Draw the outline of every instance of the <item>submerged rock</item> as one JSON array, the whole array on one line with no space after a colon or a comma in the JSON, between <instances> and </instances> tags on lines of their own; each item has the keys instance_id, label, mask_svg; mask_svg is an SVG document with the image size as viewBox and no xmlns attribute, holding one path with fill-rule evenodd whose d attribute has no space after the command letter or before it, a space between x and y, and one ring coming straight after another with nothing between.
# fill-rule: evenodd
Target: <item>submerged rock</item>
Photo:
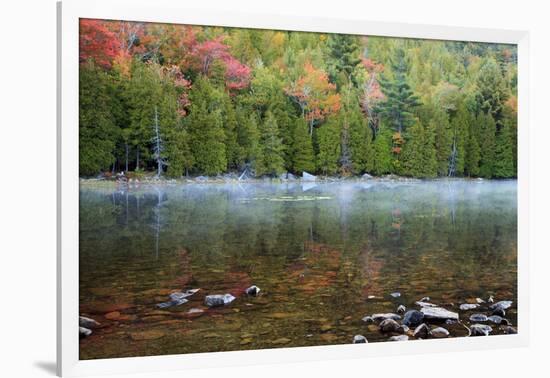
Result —
<instances>
[{"instance_id":1,"label":"submerged rock","mask_svg":"<svg viewBox=\"0 0 550 378\"><path fill-rule=\"evenodd\" d=\"M94 319L82 316L79 316L79 326L84 328L91 329L95 328L100 326L101 324L95 320Z\"/></svg>"},{"instance_id":2,"label":"submerged rock","mask_svg":"<svg viewBox=\"0 0 550 378\"><path fill-rule=\"evenodd\" d=\"M420 338L424 339L428 337L429 333L429 329L427 325L424 323L423 323L418 326L415 329L413 333L413 336L416 338Z\"/></svg>"},{"instance_id":3,"label":"submerged rock","mask_svg":"<svg viewBox=\"0 0 550 378\"><path fill-rule=\"evenodd\" d=\"M317 177L314 175L308 173L304 171L302 175L302 180L305 181L316 181Z\"/></svg>"},{"instance_id":4,"label":"submerged rock","mask_svg":"<svg viewBox=\"0 0 550 378\"><path fill-rule=\"evenodd\" d=\"M178 306L184 304L188 302L187 298L193 295L199 291L201 289L190 289L184 292L176 292L169 294L170 301L160 303L155 306L161 309L162 309L174 306Z\"/></svg>"},{"instance_id":5,"label":"submerged rock","mask_svg":"<svg viewBox=\"0 0 550 378\"><path fill-rule=\"evenodd\" d=\"M397 312L402 314L406 312L406 307L403 305L399 305L397 309Z\"/></svg>"},{"instance_id":6,"label":"submerged rock","mask_svg":"<svg viewBox=\"0 0 550 378\"><path fill-rule=\"evenodd\" d=\"M401 296L401 293L399 292L392 292L394 293L390 293L390 296L394 298L397 298Z\"/></svg>"},{"instance_id":7,"label":"submerged rock","mask_svg":"<svg viewBox=\"0 0 550 378\"><path fill-rule=\"evenodd\" d=\"M481 305L477 304L470 304L466 303L468 304L462 304L459 306L460 310L465 311L472 310L477 308Z\"/></svg>"},{"instance_id":8,"label":"submerged rock","mask_svg":"<svg viewBox=\"0 0 550 378\"><path fill-rule=\"evenodd\" d=\"M470 328L472 337L473 336L487 336L494 330L490 326L482 324L473 324Z\"/></svg>"},{"instance_id":9,"label":"submerged rock","mask_svg":"<svg viewBox=\"0 0 550 378\"><path fill-rule=\"evenodd\" d=\"M79 326L79 338L82 338L90 336L92 334L92 330L89 329L84 327Z\"/></svg>"},{"instance_id":10,"label":"submerged rock","mask_svg":"<svg viewBox=\"0 0 550 378\"><path fill-rule=\"evenodd\" d=\"M379 324L380 331L385 332L398 332L400 326L395 320L391 319L385 319Z\"/></svg>"},{"instance_id":11,"label":"submerged rock","mask_svg":"<svg viewBox=\"0 0 550 378\"><path fill-rule=\"evenodd\" d=\"M455 320L459 319L458 313L453 312L440 307L424 307L420 310L423 314L425 319L429 320L438 321L444 321L448 319Z\"/></svg>"},{"instance_id":12,"label":"submerged rock","mask_svg":"<svg viewBox=\"0 0 550 378\"><path fill-rule=\"evenodd\" d=\"M406 335L396 335L398 336L393 336L388 339L388 341L406 341L410 338Z\"/></svg>"},{"instance_id":13,"label":"submerged rock","mask_svg":"<svg viewBox=\"0 0 550 378\"><path fill-rule=\"evenodd\" d=\"M368 343L368 341L365 336L361 335L355 335L353 339L353 343L355 344L364 343Z\"/></svg>"},{"instance_id":14,"label":"submerged rock","mask_svg":"<svg viewBox=\"0 0 550 378\"><path fill-rule=\"evenodd\" d=\"M371 316L374 321L382 321L388 319L396 320L400 320L401 318L402 317L398 315L393 313L376 313L378 314L374 314Z\"/></svg>"},{"instance_id":15,"label":"submerged rock","mask_svg":"<svg viewBox=\"0 0 550 378\"><path fill-rule=\"evenodd\" d=\"M490 307L493 311L498 310L505 310L512 306L513 301L508 301L504 300L506 301L500 301L490 306Z\"/></svg>"},{"instance_id":16,"label":"submerged rock","mask_svg":"<svg viewBox=\"0 0 550 378\"><path fill-rule=\"evenodd\" d=\"M449 336L449 331L446 329L442 327L439 327L432 329L429 333L431 337L438 338L445 338Z\"/></svg>"},{"instance_id":17,"label":"submerged rock","mask_svg":"<svg viewBox=\"0 0 550 378\"><path fill-rule=\"evenodd\" d=\"M410 327L415 327L419 325L423 322L424 318L424 316L423 312L415 310L410 310L405 313L403 320L403 324L404 324Z\"/></svg>"},{"instance_id":18,"label":"submerged rock","mask_svg":"<svg viewBox=\"0 0 550 378\"><path fill-rule=\"evenodd\" d=\"M484 314L479 314L479 313L477 314L472 314L469 319L473 322L484 322L488 321L488 317Z\"/></svg>"},{"instance_id":19,"label":"submerged rock","mask_svg":"<svg viewBox=\"0 0 550 378\"><path fill-rule=\"evenodd\" d=\"M234 301L236 298L230 294L220 295L222 294L219 294L215 295L207 295L205 298L204 302L206 306L211 307L217 307L221 306L226 305Z\"/></svg>"},{"instance_id":20,"label":"submerged rock","mask_svg":"<svg viewBox=\"0 0 550 378\"><path fill-rule=\"evenodd\" d=\"M251 286L245 290L246 294L250 296L256 296L259 294L260 290L260 288L254 285Z\"/></svg>"}]
</instances>

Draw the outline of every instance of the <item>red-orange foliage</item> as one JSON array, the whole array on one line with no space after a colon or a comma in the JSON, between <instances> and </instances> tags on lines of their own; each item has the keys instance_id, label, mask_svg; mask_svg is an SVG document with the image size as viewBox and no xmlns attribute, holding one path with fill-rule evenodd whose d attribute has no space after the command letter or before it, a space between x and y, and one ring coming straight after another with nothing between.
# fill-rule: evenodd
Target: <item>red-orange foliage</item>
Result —
<instances>
[{"instance_id":1,"label":"red-orange foliage","mask_svg":"<svg viewBox=\"0 0 550 378\"><path fill-rule=\"evenodd\" d=\"M110 68L115 58L120 52L120 42L114 33L107 28L105 22L100 20L84 19L80 21L79 54L79 59L81 63L85 62L91 59L97 64L105 68Z\"/></svg>"},{"instance_id":2,"label":"red-orange foliage","mask_svg":"<svg viewBox=\"0 0 550 378\"><path fill-rule=\"evenodd\" d=\"M329 82L328 75L323 70L315 68L310 62L306 62L304 69L304 75L294 82L290 87L286 88L286 93L298 103L302 110L306 121L311 125L315 125L322 121L329 115L338 112L340 108L340 96L336 91L336 86Z\"/></svg>"},{"instance_id":3,"label":"red-orange foliage","mask_svg":"<svg viewBox=\"0 0 550 378\"><path fill-rule=\"evenodd\" d=\"M363 89L362 105L363 111L368 117L372 117L374 108L376 104L385 98L378 81L378 76L384 69L383 65L368 58L363 58L362 63L367 73L367 77Z\"/></svg>"}]
</instances>

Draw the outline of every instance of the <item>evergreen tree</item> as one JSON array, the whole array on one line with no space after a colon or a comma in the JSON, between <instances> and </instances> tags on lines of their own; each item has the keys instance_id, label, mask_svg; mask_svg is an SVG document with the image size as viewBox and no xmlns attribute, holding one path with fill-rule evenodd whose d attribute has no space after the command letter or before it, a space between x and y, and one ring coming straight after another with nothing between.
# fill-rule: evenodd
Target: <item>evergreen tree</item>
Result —
<instances>
[{"instance_id":1,"label":"evergreen tree","mask_svg":"<svg viewBox=\"0 0 550 378\"><path fill-rule=\"evenodd\" d=\"M514 163L513 144L512 126L508 119L506 120L501 130L497 132L495 151L494 177L501 178L508 178L515 177L516 175Z\"/></svg>"},{"instance_id":2,"label":"evergreen tree","mask_svg":"<svg viewBox=\"0 0 550 378\"><path fill-rule=\"evenodd\" d=\"M479 134L478 121L475 119L469 123L468 141L466 145L465 173L465 174L471 177L477 177L480 173L479 166L481 158L481 152L479 142Z\"/></svg>"},{"instance_id":3,"label":"evergreen tree","mask_svg":"<svg viewBox=\"0 0 550 378\"><path fill-rule=\"evenodd\" d=\"M327 40L328 56L327 62L329 74L332 82L338 83L340 88L350 82L357 86L359 79L357 70L361 60L360 45L359 45L357 36L338 34L330 34Z\"/></svg>"},{"instance_id":4,"label":"evergreen tree","mask_svg":"<svg viewBox=\"0 0 550 378\"><path fill-rule=\"evenodd\" d=\"M407 81L408 62L403 48L399 48L395 50L394 55L391 60L391 65L393 76L392 80L386 75L382 75L381 82L381 89L386 97L385 101L380 102L376 110L386 119L394 130L402 134L406 127L414 123L414 112L415 108L421 105L420 99L413 91Z\"/></svg>"},{"instance_id":5,"label":"evergreen tree","mask_svg":"<svg viewBox=\"0 0 550 378\"><path fill-rule=\"evenodd\" d=\"M256 161L255 168L257 176L268 175L272 176L280 174L284 171L283 146L282 141L278 134L278 128L276 120L272 113L268 111L265 118L261 131L260 145L261 155Z\"/></svg>"},{"instance_id":6,"label":"evergreen tree","mask_svg":"<svg viewBox=\"0 0 550 378\"><path fill-rule=\"evenodd\" d=\"M318 142L317 166L317 170L325 175L331 175L336 173L338 169L338 163L340 156L340 129L337 117L329 117L325 124L320 128L316 130L316 134Z\"/></svg>"},{"instance_id":7,"label":"evergreen tree","mask_svg":"<svg viewBox=\"0 0 550 378\"><path fill-rule=\"evenodd\" d=\"M293 166L293 171L297 173L301 173L305 171L312 172L315 170L315 157L312 143L312 139L309 135L308 130L308 126L303 118L297 118L294 129L293 142L293 154L292 158Z\"/></svg>"},{"instance_id":8,"label":"evergreen tree","mask_svg":"<svg viewBox=\"0 0 550 378\"><path fill-rule=\"evenodd\" d=\"M478 127L480 127L480 145L481 149L480 158L480 164L479 175L486 178L491 178L494 174L495 159L496 125L493 117L489 114L481 113L477 119Z\"/></svg>"},{"instance_id":9,"label":"evergreen tree","mask_svg":"<svg viewBox=\"0 0 550 378\"><path fill-rule=\"evenodd\" d=\"M466 153L469 136L470 123L472 122L468 110L464 104L460 104L456 113L451 123L451 152L449 160L449 176L461 176L464 174L466 163Z\"/></svg>"},{"instance_id":10,"label":"evergreen tree","mask_svg":"<svg viewBox=\"0 0 550 378\"><path fill-rule=\"evenodd\" d=\"M416 122L410 129L408 135L407 140L404 146L403 155L403 170L405 174L409 176L425 178L437 176L437 165L436 152L434 144L435 130L434 123L425 128L420 122Z\"/></svg>"},{"instance_id":11,"label":"evergreen tree","mask_svg":"<svg viewBox=\"0 0 550 378\"><path fill-rule=\"evenodd\" d=\"M499 128L502 124L503 109L505 102L509 96L509 92L502 74L502 72L496 60L492 57L486 59L479 70L476 83L477 87L476 98L479 110L491 115Z\"/></svg>"},{"instance_id":12,"label":"evergreen tree","mask_svg":"<svg viewBox=\"0 0 550 378\"><path fill-rule=\"evenodd\" d=\"M376 175L383 175L391 172L392 168L392 157L391 153L392 143L392 135L391 130L387 129L387 127L382 127L373 143L373 160L368 161L367 168L368 171Z\"/></svg>"},{"instance_id":13,"label":"evergreen tree","mask_svg":"<svg viewBox=\"0 0 550 378\"><path fill-rule=\"evenodd\" d=\"M109 168L115 161L114 150L119 133L111 109L111 98L109 88L109 75L100 68L90 62L81 66L79 85L79 169L81 175L92 175Z\"/></svg>"},{"instance_id":14,"label":"evergreen tree","mask_svg":"<svg viewBox=\"0 0 550 378\"><path fill-rule=\"evenodd\" d=\"M199 77L194 84L190 94L190 113L186 120L187 127L191 144L191 149L195 162L194 166L198 172L211 175L223 172L227 167L227 162L225 146L226 137L224 132L222 114L220 107L219 96L211 85L208 79L204 77Z\"/></svg>"}]
</instances>

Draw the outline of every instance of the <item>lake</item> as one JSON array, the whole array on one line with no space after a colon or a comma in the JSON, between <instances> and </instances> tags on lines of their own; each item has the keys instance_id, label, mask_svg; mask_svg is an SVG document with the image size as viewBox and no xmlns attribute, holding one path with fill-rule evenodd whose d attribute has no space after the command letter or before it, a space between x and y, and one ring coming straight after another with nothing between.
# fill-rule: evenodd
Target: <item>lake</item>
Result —
<instances>
[{"instance_id":1,"label":"lake","mask_svg":"<svg viewBox=\"0 0 550 378\"><path fill-rule=\"evenodd\" d=\"M391 335L380 332L376 323L366 323L361 318L374 313L396 312L398 305L418 309L414 302L428 296L430 302L460 314L461 323L443 325L453 337L468 336L469 315L482 310L460 311L458 305L475 302L476 298L514 301L505 316L513 326L517 326L517 181L458 180L411 181L370 180L309 183L177 184L116 186L112 183L82 182L80 192L80 313L100 321L101 326L80 342L80 359L89 359L351 343L354 335L364 335L369 342L386 341ZM182 305L159 309L156 304L168 301L169 293L196 288L201 290ZM212 308L204 306L205 294L233 294L237 299L227 306ZM261 288L259 297L247 296L243 291L252 284ZM502 326L492 325L494 335L502 333Z\"/></svg>"}]
</instances>

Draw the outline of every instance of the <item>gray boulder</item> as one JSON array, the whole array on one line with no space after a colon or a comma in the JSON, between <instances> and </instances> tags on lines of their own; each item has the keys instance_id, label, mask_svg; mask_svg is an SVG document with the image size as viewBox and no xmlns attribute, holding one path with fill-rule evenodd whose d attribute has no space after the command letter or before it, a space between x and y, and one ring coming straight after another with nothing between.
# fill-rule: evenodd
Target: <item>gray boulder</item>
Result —
<instances>
[{"instance_id":1,"label":"gray boulder","mask_svg":"<svg viewBox=\"0 0 550 378\"><path fill-rule=\"evenodd\" d=\"M439 327L432 329L429 333L431 337L438 338L445 338L449 336L449 331L446 329L442 327Z\"/></svg>"},{"instance_id":2,"label":"gray boulder","mask_svg":"<svg viewBox=\"0 0 550 378\"><path fill-rule=\"evenodd\" d=\"M413 333L413 336L416 338L426 339L427 338L429 334L429 330L428 326L424 323L423 323L418 326L415 329Z\"/></svg>"},{"instance_id":3,"label":"gray boulder","mask_svg":"<svg viewBox=\"0 0 550 378\"><path fill-rule=\"evenodd\" d=\"M458 313L453 312L440 307L424 307L420 310L423 314L425 319L435 321L441 321L443 322L448 319L455 320L459 319Z\"/></svg>"},{"instance_id":4,"label":"gray boulder","mask_svg":"<svg viewBox=\"0 0 550 378\"><path fill-rule=\"evenodd\" d=\"M470 328L472 337L473 336L487 336L493 331L492 327L489 326L484 324L473 324Z\"/></svg>"},{"instance_id":5,"label":"gray boulder","mask_svg":"<svg viewBox=\"0 0 550 378\"><path fill-rule=\"evenodd\" d=\"M385 332L398 332L400 326L395 320L391 319L384 319L379 325L380 331Z\"/></svg>"},{"instance_id":6,"label":"gray boulder","mask_svg":"<svg viewBox=\"0 0 550 378\"><path fill-rule=\"evenodd\" d=\"M469 319L470 319L471 322L484 322L488 321L488 317L484 314L476 313L477 314L472 314Z\"/></svg>"},{"instance_id":7,"label":"gray boulder","mask_svg":"<svg viewBox=\"0 0 550 378\"><path fill-rule=\"evenodd\" d=\"M424 318L424 314L420 311L414 310L410 310L405 313L403 320L403 324L404 324L410 327L415 327L419 325L423 322Z\"/></svg>"}]
</instances>

